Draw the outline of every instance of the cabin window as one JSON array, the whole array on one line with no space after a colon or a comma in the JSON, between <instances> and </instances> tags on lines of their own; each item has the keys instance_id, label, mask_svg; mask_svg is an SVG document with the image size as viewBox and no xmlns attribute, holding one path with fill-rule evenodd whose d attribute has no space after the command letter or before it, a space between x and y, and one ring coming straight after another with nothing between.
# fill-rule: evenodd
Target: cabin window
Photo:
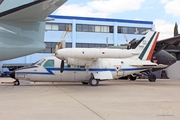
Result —
<instances>
[{"instance_id":1,"label":"cabin window","mask_svg":"<svg viewBox=\"0 0 180 120\"><path fill-rule=\"evenodd\" d=\"M66 63L64 63L64 68L70 68L70 65Z\"/></svg>"},{"instance_id":2,"label":"cabin window","mask_svg":"<svg viewBox=\"0 0 180 120\"><path fill-rule=\"evenodd\" d=\"M36 64L40 66L41 66L41 65L44 61L46 59L41 59L43 60L40 60L33 64Z\"/></svg>"},{"instance_id":3,"label":"cabin window","mask_svg":"<svg viewBox=\"0 0 180 120\"><path fill-rule=\"evenodd\" d=\"M85 66L77 66L77 68L85 68Z\"/></svg>"},{"instance_id":4,"label":"cabin window","mask_svg":"<svg viewBox=\"0 0 180 120\"><path fill-rule=\"evenodd\" d=\"M45 62L44 67L46 68L50 67L54 67L54 60L49 60Z\"/></svg>"}]
</instances>

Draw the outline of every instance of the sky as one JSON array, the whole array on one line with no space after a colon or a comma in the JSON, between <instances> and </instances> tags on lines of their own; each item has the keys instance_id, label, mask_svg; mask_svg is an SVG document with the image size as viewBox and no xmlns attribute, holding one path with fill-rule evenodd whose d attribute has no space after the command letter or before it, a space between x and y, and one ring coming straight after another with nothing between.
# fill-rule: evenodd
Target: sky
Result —
<instances>
[{"instance_id":1,"label":"sky","mask_svg":"<svg viewBox=\"0 0 180 120\"><path fill-rule=\"evenodd\" d=\"M122 19L135 20L152 21L155 25L155 30L160 32L159 40L167 38L173 37L174 33L174 26L176 21L178 25L179 34L180 32L180 0L69 0L57 10L52 14L54 14L58 15L77 16L90 17L107 18Z\"/></svg>"}]
</instances>

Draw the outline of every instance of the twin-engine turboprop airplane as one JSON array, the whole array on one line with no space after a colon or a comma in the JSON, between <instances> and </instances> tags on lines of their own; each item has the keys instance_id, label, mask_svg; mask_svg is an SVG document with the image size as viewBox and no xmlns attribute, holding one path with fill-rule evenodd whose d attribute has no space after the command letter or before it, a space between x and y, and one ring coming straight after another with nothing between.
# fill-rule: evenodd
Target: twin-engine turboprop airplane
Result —
<instances>
[{"instance_id":1,"label":"twin-engine turboprop airplane","mask_svg":"<svg viewBox=\"0 0 180 120\"><path fill-rule=\"evenodd\" d=\"M48 16L64 3L68 0L0 0L0 61L14 58L19 57L37 52L42 50L46 47L44 43L45 22L51 19L46 19Z\"/></svg>"},{"instance_id":2,"label":"twin-engine turboprop airplane","mask_svg":"<svg viewBox=\"0 0 180 120\"><path fill-rule=\"evenodd\" d=\"M89 83L92 86L98 86L100 81L115 79L133 74L140 73L138 72L148 71L148 78L150 82L156 82L156 77L151 71L152 68L163 68L168 66L168 65L153 63L151 60L159 33L153 31L149 31L139 45L134 49L124 50L126 49L111 49L105 48L107 49L95 48L69 48L61 49L56 51L56 56L57 57L50 57L39 61L31 66L22 68L14 71L9 75L13 78L17 80L14 81L14 85L20 85L19 80L26 80L34 82L55 82L72 81L81 82L85 84ZM61 60L57 59L58 56Z\"/></svg>"}]
</instances>

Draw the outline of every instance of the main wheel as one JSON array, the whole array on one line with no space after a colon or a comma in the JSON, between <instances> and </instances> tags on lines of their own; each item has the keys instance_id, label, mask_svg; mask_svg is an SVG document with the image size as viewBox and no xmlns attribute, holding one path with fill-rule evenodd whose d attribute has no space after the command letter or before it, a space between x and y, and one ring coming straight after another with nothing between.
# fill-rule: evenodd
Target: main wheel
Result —
<instances>
[{"instance_id":1,"label":"main wheel","mask_svg":"<svg viewBox=\"0 0 180 120\"><path fill-rule=\"evenodd\" d=\"M154 74L149 74L148 79L150 82L155 82L156 80L156 75Z\"/></svg>"},{"instance_id":2,"label":"main wheel","mask_svg":"<svg viewBox=\"0 0 180 120\"><path fill-rule=\"evenodd\" d=\"M14 85L17 86L21 85L20 84L19 80L15 80L17 81L14 81Z\"/></svg>"},{"instance_id":3,"label":"main wheel","mask_svg":"<svg viewBox=\"0 0 180 120\"><path fill-rule=\"evenodd\" d=\"M135 77L131 75L130 74L130 79L131 81L135 81L136 79L136 75Z\"/></svg>"},{"instance_id":4,"label":"main wheel","mask_svg":"<svg viewBox=\"0 0 180 120\"><path fill-rule=\"evenodd\" d=\"M98 86L99 84L99 80L98 79L94 79L92 76L89 80L89 84L92 86Z\"/></svg>"}]
</instances>

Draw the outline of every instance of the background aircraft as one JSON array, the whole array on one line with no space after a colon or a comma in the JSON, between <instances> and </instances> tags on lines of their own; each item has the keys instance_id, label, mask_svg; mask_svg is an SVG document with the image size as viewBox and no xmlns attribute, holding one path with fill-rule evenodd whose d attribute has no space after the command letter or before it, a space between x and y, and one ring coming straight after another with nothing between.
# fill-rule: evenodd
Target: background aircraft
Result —
<instances>
[{"instance_id":1,"label":"background aircraft","mask_svg":"<svg viewBox=\"0 0 180 120\"><path fill-rule=\"evenodd\" d=\"M157 41L157 43L154 51L153 56L151 59L152 62L156 62L158 64L162 64L167 65L167 67L153 68L152 67L152 71L156 71L164 69L175 63L177 59L176 58L176 57L169 53L173 53L174 55L179 52L180 52L180 43L179 45L180 40L180 36L176 36L174 37L173 37ZM113 47L115 46L110 46L107 48L111 48L128 49L135 49L144 38L143 36L142 39L138 40L134 39L127 43L123 45L117 46ZM136 80L136 74L135 74L132 76L131 74L130 79L132 80ZM143 74L146 75L147 75L146 71L144 71ZM127 39L126 41L128 41ZM139 77L139 74L138 75Z\"/></svg>"},{"instance_id":2,"label":"background aircraft","mask_svg":"<svg viewBox=\"0 0 180 120\"><path fill-rule=\"evenodd\" d=\"M42 50L45 49L44 39L45 23L48 19L45 18L49 16L49 15L64 3L68 0L1 0L0 3L0 57L0 61L9 59L19 57L37 52Z\"/></svg>"},{"instance_id":3,"label":"background aircraft","mask_svg":"<svg viewBox=\"0 0 180 120\"><path fill-rule=\"evenodd\" d=\"M88 83L92 86L98 86L100 80L101 81L111 79L115 79L129 75L134 74L145 71L149 71L148 74L148 78L150 82L156 82L156 76L151 72L151 68L158 68L167 67L167 65L160 64L154 63L150 61L158 38L159 33L157 32L149 31L139 45L134 49L124 50L126 49L107 49L109 48L104 49L96 48L69 48L61 49L56 51L56 56L62 60L59 60L54 57L44 59L31 66L19 69L12 72L10 76L15 79L14 84L19 86L19 79L37 82L49 82L72 81L80 81L84 83Z\"/></svg>"}]
</instances>

